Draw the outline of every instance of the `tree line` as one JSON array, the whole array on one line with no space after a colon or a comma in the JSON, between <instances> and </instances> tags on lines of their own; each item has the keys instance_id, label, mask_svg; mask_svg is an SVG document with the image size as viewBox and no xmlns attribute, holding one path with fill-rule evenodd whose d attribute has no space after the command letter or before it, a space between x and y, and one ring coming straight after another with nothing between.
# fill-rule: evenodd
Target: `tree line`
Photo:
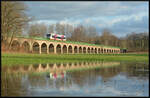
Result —
<instances>
[{"instance_id":1,"label":"tree line","mask_svg":"<svg viewBox=\"0 0 150 98\"><path fill-rule=\"evenodd\" d=\"M2 1L1 6L2 15L1 16L2 21L1 24L1 40L2 44L3 44L9 48L12 42L13 37L17 36L18 35L22 35L23 29L25 29L26 28L27 34L30 37L46 37L46 34L49 33L53 33L62 34L66 35L67 40L69 41L73 41L84 42L93 44L110 46L114 46L122 48L126 48L129 51L148 51L149 47L149 34L148 32L144 32L138 33L133 32L124 37L122 37L120 38L113 34L110 30L106 29L104 29L100 36L96 28L97 27L91 26L93 25L87 26L85 26L81 24L74 26L70 24L62 24L60 23L52 24L48 26L42 23L30 24L27 23L33 19L28 17L25 13L26 9L27 11L27 6L22 2L10 2ZM8 43L8 37L11 37L11 39ZM26 27L28 27L28 29L27 29Z\"/></svg>"},{"instance_id":2,"label":"tree line","mask_svg":"<svg viewBox=\"0 0 150 98\"><path fill-rule=\"evenodd\" d=\"M54 32L58 34L62 34L66 35L68 41L73 41L84 42L94 44L104 45L109 46L114 46L127 49L129 51L148 51L149 47L149 34L148 32L144 32L138 33L132 32L124 37L118 37L113 34L110 30L106 29L104 29L101 35L99 35L96 29L96 27L92 26L85 26L80 24L75 27L73 25L67 24L63 24L57 23L55 24L51 24L48 28L46 25L42 24L33 24L29 27L28 34L29 36L34 37L46 37L44 36L48 33L54 33Z\"/></svg>"}]
</instances>

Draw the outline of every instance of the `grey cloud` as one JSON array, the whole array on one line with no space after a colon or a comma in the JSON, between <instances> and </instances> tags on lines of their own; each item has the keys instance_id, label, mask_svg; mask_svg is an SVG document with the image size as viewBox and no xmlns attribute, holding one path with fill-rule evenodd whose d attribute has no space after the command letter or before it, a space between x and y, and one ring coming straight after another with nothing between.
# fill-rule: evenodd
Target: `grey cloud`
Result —
<instances>
[{"instance_id":1,"label":"grey cloud","mask_svg":"<svg viewBox=\"0 0 150 98\"><path fill-rule=\"evenodd\" d=\"M124 34L123 33L125 34L123 35L133 32L138 32L136 33L143 32L148 32L148 17L146 16L145 15L142 19L142 20L137 21L133 19L128 20L126 21L122 21L113 25L110 29L114 31L113 32L117 35L120 33Z\"/></svg>"},{"instance_id":2,"label":"grey cloud","mask_svg":"<svg viewBox=\"0 0 150 98\"><path fill-rule=\"evenodd\" d=\"M33 16L37 19L35 20L44 20L61 21L67 19L72 22L81 20L79 21L84 24L84 20L88 18L99 17L108 17L125 16L135 15L139 13L144 12L148 14L148 2L96 2L98 1L91 2L85 1L87 2L80 2L82 1L76 2L70 2L66 1L60 2L45 2L47 1L41 2L43 1L37 2L33 2L29 1L31 2L24 2L26 3L28 7L28 11L26 12L29 16ZM127 34L127 32L137 31L141 32L140 31L148 30L148 16L146 16L140 21L136 21L133 19L125 21L121 21L113 25L109 28L113 33L119 36ZM90 22L90 23L96 27L98 32L102 32L102 31L104 28L98 26L99 23L106 23L104 22L106 21L101 19L96 21Z\"/></svg>"},{"instance_id":3,"label":"grey cloud","mask_svg":"<svg viewBox=\"0 0 150 98\"><path fill-rule=\"evenodd\" d=\"M109 27L107 25L103 27L98 26L97 24L99 24L99 21L95 22L95 25L92 23L97 29L97 30L101 35L101 31L102 33L103 29L107 28L108 29L115 35L119 37L124 36L125 36L130 33L133 32L139 33L142 32L149 32L148 28L149 26L149 20L148 16L144 16L139 20L135 20L137 19L132 18L128 20L123 20L116 23Z\"/></svg>"},{"instance_id":4,"label":"grey cloud","mask_svg":"<svg viewBox=\"0 0 150 98\"><path fill-rule=\"evenodd\" d=\"M120 2L83 2L79 1L81 2L26 2L30 10L27 13L30 15L35 15L37 19L52 19L61 20L65 18L65 17L70 18L74 17L77 18L83 18L93 16L91 17L100 16L108 16L112 15L113 16L126 14L137 13L136 9L137 10L139 11L142 6L143 8L143 4L136 3ZM132 7L130 6L133 5ZM44 14L46 15L43 15Z\"/></svg>"}]
</instances>

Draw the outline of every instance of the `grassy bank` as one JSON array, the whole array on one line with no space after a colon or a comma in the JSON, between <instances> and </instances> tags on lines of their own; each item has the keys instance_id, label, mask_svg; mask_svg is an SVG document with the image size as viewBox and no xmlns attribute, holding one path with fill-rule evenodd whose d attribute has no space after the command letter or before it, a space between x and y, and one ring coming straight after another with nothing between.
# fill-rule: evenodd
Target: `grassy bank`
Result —
<instances>
[{"instance_id":1,"label":"grassy bank","mask_svg":"<svg viewBox=\"0 0 150 98\"><path fill-rule=\"evenodd\" d=\"M26 54L20 53L22 54L17 53L19 54L13 53L2 53L1 57L2 55L1 61L2 59L2 65L13 64L30 64L41 63L45 63L62 62L70 62L87 61L101 61L99 60L104 61L129 61L127 62L131 61L144 62L148 62L149 58L148 59L148 54L64 54L60 55L50 54L49 55L45 54Z\"/></svg>"}]
</instances>

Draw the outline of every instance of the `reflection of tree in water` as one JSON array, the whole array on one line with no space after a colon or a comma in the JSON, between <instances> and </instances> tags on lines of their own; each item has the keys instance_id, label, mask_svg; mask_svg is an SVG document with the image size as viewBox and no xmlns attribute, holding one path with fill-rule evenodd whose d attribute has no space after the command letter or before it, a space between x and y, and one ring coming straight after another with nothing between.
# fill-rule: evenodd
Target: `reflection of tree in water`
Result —
<instances>
[{"instance_id":1,"label":"reflection of tree in water","mask_svg":"<svg viewBox=\"0 0 150 98\"><path fill-rule=\"evenodd\" d=\"M114 77L120 73L121 72L120 67L116 66L108 68L100 68L97 72L98 75L101 76L103 81L105 82L109 80L109 79Z\"/></svg>"},{"instance_id":2,"label":"reflection of tree in water","mask_svg":"<svg viewBox=\"0 0 150 98\"><path fill-rule=\"evenodd\" d=\"M82 87L86 84L85 83L91 84L89 85L94 85L96 83L97 75L96 77L96 72L92 70L82 70L84 71L72 72L74 73L69 73L71 78L71 81L74 81L72 82L78 85L78 86Z\"/></svg>"},{"instance_id":3,"label":"reflection of tree in water","mask_svg":"<svg viewBox=\"0 0 150 98\"><path fill-rule=\"evenodd\" d=\"M43 75L38 74L40 75L36 74L38 75L32 75L32 74L28 76L28 80L29 80L31 86L34 87L41 87L45 86L46 82L46 78L44 77L43 76Z\"/></svg>"},{"instance_id":4,"label":"reflection of tree in water","mask_svg":"<svg viewBox=\"0 0 150 98\"><path fill-rule=\"evenodd\" d=\"M147 78L149 75L149 65L146 63L140 63L131 62L127 63L122 63L121 65L123 66L121 68L123 73L124 71L127 75L127 76L132 78L133 77L137 77L139 79L147 79Z\"/></svg>"},{"instance_id":5,"label":"reflection of tree in water","mask_svg":"<svg viewBox=\"0 0 150 98\"><path fill-rule=\"evenodd\" d=\"M21 84L22 75L20 74L9 74L5 72L2 72L1 83L1 92L2 96L22 96L26 95L26 92L24 92L28 89L24 87L23 89L23 86Z\"/></svg>"},{"instance_id":6,"label":"reflection of tree in water","mask_svg":"<svg viewBox=\"0 0 150 98\"><path fill-rule=\"evenodd\" d=\"M98 77L102 77L102 81L105 81L110 80L108 79L114 77L120 73L120 67L111 67L109 68L102 68L90 70L81 71L70 73L72 78L72 81L76 84L77 84L81 87L83 87L85 84L86 83L91 86L91 85L95 85L96 81L98 78Z\"/></svg>"},{"instance_id":7,"label":"reflection of tree in water","mask_svg":"<svg viewBox=\"0 0 150 98\"><path fill-rule=\"evenodd\" d=\"M10 66L5 66L1 67L3 69L0 69L4 72L7 72ZM17 68L18 68L18 67L17 66Z\"/></svg>"}]
</instances>

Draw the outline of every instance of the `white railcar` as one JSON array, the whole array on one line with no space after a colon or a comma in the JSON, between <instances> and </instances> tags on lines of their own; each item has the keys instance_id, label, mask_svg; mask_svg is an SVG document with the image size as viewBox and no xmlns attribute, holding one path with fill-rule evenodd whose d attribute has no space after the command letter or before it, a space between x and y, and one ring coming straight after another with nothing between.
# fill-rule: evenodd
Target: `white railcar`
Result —
<instances>
[{"instance_id":1,"label":"white railcar","mask_svg":"<svg viewBox=\"0 0 150 98\"><path fill-rule=\"evenodd\" d=\"M58 34L52 33L50 33L46 35L48 39L53 40L59 40L66 41L66 37L67 36Z\"/></svg>"}]
</instances>

